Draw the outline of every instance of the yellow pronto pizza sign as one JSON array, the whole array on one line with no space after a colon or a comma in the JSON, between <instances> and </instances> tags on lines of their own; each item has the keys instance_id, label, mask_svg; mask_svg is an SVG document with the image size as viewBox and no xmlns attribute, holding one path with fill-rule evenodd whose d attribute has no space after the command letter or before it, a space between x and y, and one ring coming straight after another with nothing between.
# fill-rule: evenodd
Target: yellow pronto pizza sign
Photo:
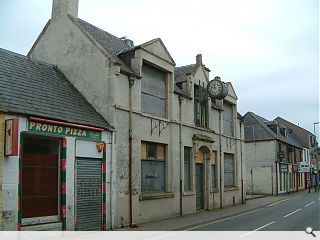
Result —
<instances>
[{"instance_id":1,"label":"yellow pronto pizza sign","mask_svg":"<svg viewBox=\"0 0 320 240\"><path fill-rule=\"evenodd\" d=\"M28 130L34 132L57 135L74 137L78 138L82 138L97 141L101 141L101 133L100 131L88 130L88 129L65 126L57 124L53 124L45 122L34 121L30 120L28 123Z\"/></svg>"}]
</instances>

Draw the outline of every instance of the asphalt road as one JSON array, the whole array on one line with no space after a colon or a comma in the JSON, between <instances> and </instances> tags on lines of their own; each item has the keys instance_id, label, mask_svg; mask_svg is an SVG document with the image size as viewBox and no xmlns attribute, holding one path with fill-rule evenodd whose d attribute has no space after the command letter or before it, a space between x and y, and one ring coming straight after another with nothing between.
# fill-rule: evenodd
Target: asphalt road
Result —
<instances>
[{"instance_id":1,"label":"asphalt road","mask_svg":"<svg viewBox=\"0 0 320 240\"><path fill-rule=\"evenodd\" d=\"M306 192L295 197L276 202L260 208L227 218L217 220L207 223L198 225L184 230L197 231L274 231L305 231L306 227L310 227L315 231L320 231L320 196L319 192L310 191L311 193Z\"/></svg>"}]
</instances>

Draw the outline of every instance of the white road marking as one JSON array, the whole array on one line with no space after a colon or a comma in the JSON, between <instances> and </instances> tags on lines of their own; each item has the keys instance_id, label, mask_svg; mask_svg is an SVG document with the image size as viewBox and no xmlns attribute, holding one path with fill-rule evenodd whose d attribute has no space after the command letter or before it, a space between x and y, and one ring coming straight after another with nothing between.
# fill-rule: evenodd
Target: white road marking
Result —
<instances>
[{"instance_id":1,"label":"white road marking","mask_svg":"<svg viewBox=\"0 0 320 240\"><path fill-rule=\"evenodd\" d=\"M313 201L308 204L304 206L307 207L316 202L314 201Z\"/></svg>"},{"instance_id":2,"label":"white road marking","mask_svg":"<svg viewBox=\"0 0 320 240\"><path fill-rule=\"evenodd\" d=\"M302 209L297 209L299 210L296 210L282 217L287 217L301 210Z\"/></svg>"},{"instance_id":3,"label":"white road marking","mask_svg":"<svg viewBox=\"0 0 320 240\"><path fill-rule=\"evenodd\" d=\"M274 206L275 205L283 202L286 201L296 198L297 197L291 197L293 198L289 198L278 201L274 203L267 205L270 206Z\"/></svg>"},{"instance_id":4,"label":"white road marking","mask_svg":"<svg viewBox=\"0 0 320 240\"><path fill-rule=\"evenodd\" d=\"M218 220L212 222L197 226L186 229L183 229L183 231L191 231L195 229L204 227L217 223L232 219L238 217L246 215L251 213L254 212L261 210L262 208L258 209L257 209L244 213L234 216Z\"/></svg>"},{"instance_id":5,"label":"white road marking","mask_svg":"<svg viewBox=\"0 0 320 240\"><path fill-rule=\"evenodd\" d=\"M239 238L242 238L251 234L255 232L260 230L261 229L266 227L276 222L274 221L273 221L269 223L254 230L245 234L240 236Z\"/></svg>"}]
</instances>

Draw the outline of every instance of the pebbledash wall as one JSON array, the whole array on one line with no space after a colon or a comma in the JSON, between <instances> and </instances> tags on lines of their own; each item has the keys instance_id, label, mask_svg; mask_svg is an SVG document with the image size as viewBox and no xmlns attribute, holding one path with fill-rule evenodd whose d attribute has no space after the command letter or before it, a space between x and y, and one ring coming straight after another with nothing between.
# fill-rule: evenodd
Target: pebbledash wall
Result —
<instances>
[{"instance_id":1,"label":"pebbledash wall","mask_svg":"<svg viewBox=\"0 0 320 240\"><path fill-rule=\"evenodd\" d=\"M85 225L94 224L93 229L99 230L103 230L110 227L110 222L106 221L111 217L106 215L111 212L110 208L110 171L106 166L111 165L112 137L112 133L102 129L56 121L49 121L45 119L36 118L0 113L0 166L2 193L0 205L2 216L1 230L11 230L15 231L20 230L77 230L85 230ZM58 203L57 216L44 217L44 216L23 218L22 209L23 170L22 171L23 163L24 139L32 138L36 143L38 139L54 139L59 142L59 153L58 160L59 164L58 183ZM18 122L18 134L19 152L17 156L5 156L3 152L4 148L4 140L5 120L16 119ZM82 204L86 205L91 203L86 200L89 195L90 198L99 197L99 205L94 211L98 212L98 216L96 220L83 220L86 213L80 209ZM77 179L77 175L80 174L81 169L78 167L79 173L76 171L80 160L85 167L96 161L98 168L95 169L100 171L100 178L91 179L89 175L83 175L81 179ZM32 158L28 161L38 161ZM35 208L30 212L36 212Z\"/></svg>"}]
</instances>

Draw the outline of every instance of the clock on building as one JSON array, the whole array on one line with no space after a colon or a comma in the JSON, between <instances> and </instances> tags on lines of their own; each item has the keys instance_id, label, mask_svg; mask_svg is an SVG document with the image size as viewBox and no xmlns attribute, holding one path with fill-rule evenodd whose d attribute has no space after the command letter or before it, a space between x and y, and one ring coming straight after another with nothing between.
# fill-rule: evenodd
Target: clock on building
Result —
<instances>
[{"instance_id":1,"label":"clock on building","mask_svg":"<svg viewBox=\"0 0 320 240\"><path fill-rule=\"evenodd\" d=\"M216 76L215 79L210 81L207 86L207 90L210 97L210 98L217 99L222 99L226 97L228 93L228 87L226 83L221 81L220 77Z\"/></svg>"}]
</instances>

